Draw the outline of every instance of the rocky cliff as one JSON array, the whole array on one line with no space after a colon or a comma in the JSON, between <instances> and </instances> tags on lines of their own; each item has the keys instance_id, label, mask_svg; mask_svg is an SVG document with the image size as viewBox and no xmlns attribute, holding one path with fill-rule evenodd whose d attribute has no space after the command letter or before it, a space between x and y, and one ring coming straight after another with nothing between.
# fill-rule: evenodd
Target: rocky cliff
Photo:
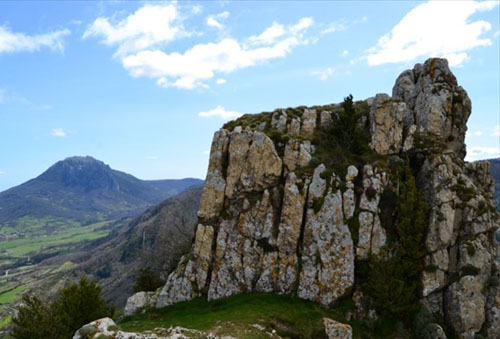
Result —
<instances>
[{"instance_id":1,"label":"rocky cliff","mask_svg":"<svg viewBox=\"0 0 500 339\"><path fill-rule=\"evenodd\" d=\"M333 308L341 300L352 299L355 305L353 316L361 319L389 315L397 318L422 313L421 303L429 314L428 326L418 329L434 337L445 337L443 329L462 338L471 338L480 333L489 338L500 338L500 267L498 245L495 240L500 220L492 199L494 187L488 162L464 163L466 122L471 112L471 102L466 92L457 82L445 59L431 59L404 72L397 78L392 95L380 94L366 100L354 102L350 96L341 104L281 109L256 115L246 115L227 124L215 134L211 149L209 167L198 213L198 225L190 254L183 257L163 288L148 303L160 307L201 296L213 300L241 293L260 291L292 294Z\"/></svg>"}]
</instances>

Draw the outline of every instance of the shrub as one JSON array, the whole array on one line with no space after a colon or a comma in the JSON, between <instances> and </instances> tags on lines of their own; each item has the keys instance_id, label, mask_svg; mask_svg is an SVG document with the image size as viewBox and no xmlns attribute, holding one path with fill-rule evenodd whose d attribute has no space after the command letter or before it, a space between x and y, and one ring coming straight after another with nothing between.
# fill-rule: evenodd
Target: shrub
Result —
<instances>
[{"instance_id":1,"label":"shrub","mask_svg":"<svg viewBox=\"0 0 500 339\"><path fill-rule=\"evenodd\" d=\"M166 282L160 278L157 272L155 272L152 268L148 267L139 270L137 278L134 285L134 292L147 291L156 291L160 287L162 287Z\"/></svg>"},{"instance_id":2,"label":"shrub","mask_svg":"<svg viewBox=\"0 0 500 339\"><path fill-rule=\"evenodd\" d=\"M82 277L78 284L71 284L61 289L56 299L51 303L47 305L35 296L29 296L27 295L23 297L23 304L19 309L18 315L13 320L14 327L11 333L12 337L18 339L39 339L46 338L57 339L72 338L76 330L88 323L94 320L113 315L113 310L107 306L104 300L101 296L101 288L93 281L89 281L86 277Z\"/></svg>"},{"instance_id":3,"label":"shrub","mask_svg":"<svg viewBox=\"0 0 500 339\"><path fill-rule=\"evenodd\" d=\"M398 193L397 205L394 214L394 226L390 235L397 240L387 244L380 256L371 256L365 272L366 281L364 285L365 290L371 298L377 311L387 316L407 321L411 320L411 315L418 311L419 305L419 296L421 287L420 276L425 267L423 259L426 253L424 239L428 213L428 209L420 191L418 191L410 168L407 164L403 172L403 182Z\"/></svg>"}]
</instances>

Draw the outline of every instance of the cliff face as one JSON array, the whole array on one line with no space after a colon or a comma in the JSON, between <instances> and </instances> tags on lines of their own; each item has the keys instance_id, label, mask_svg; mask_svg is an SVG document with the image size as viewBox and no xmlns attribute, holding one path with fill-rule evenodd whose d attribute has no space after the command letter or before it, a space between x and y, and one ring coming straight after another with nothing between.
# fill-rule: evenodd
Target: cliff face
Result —
<instances>
[{"instance_id":1,"label":"cliff face","mask_svg":"<svg viewBox=\"0 0 500 339\"><path fill-rule=\"evenodd\" d=\"M405 309L411 309L414 297L427 307L442 324L447 326L461 338L471 338L479 332L491 338L500 337L500 265L494 233L499 229L499 216L492 200L494 187L488 162L464 163L466 122L471 112L471 103L465 90L459 86L445 59L430 59L399 75L391 97L385 94L354 103L348 99L342 104L277 110L259 115L247 115L226 125L214 135L208 171L198 213L198 224L191 253L182 259L159 294L153 296L157 308L200 296L216 299L244 292L261 291L291 294L331 307L343 297L355 301L355 317L372 317L385 312L398 312L384 304L383 296L403 298L394 291L381 292L377 285L377 267L381 267L395 278L386 277L388 286L398 277L406 278L402 286L410 297ZM443 333L437 324L434 333Z\"/></svg>"}]
</instances>

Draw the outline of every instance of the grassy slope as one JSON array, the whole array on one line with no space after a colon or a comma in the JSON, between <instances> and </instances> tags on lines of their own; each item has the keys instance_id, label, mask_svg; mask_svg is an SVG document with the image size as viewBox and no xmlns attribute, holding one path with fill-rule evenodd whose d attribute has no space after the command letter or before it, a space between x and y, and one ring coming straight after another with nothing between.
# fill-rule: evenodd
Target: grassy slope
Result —
<instances>
[{"instance_id":1,"label":"grassy slope","mask_svg":"<svg viewBox=\"0 0 500 339\"><path fill-rule=\"evenodd\" d=\"M205 331L209 331L218 335L231 335L240 338L260 338L267 337L266 333L251 325L257 324L264 327L266 332L276 331L279 336L291 338L324 338L323 317L328 317L346 323L345 315L353 306L349 304L341 304L334 310L325 309L316 303L289 296L264 293L251 293L238 295L224 299L209 302L202 298L197 298L190 301L176 304L165 308L126 318L119 324L122 330L140 332L158 327L180 326ZM386 324L381 328L367 328L368 324L351 321L354 331L354 338L393 338L394 326ZM377 335L369 334L376 331Z\"/></svg>"},{"instance_id":2,"label":"grassy slope","mask_svg":"<svg viewBox=\"0 0 500 339\"><path fill-rule=\"evenodd\" d=\"M110 230L105 227L108 222L100 222L86 226L80 226L80 224L69 221L66 225L62 225L63 220L55 220L45 218L41 220L37 220L33 218L23 218L23 226L25 226L28 234L39 229L42 236L34 237L27 237L9 240L0 241L0 268L38 253L48 253L69 250L71 246L87 241L97 239L106 236ZM60 267L49 270L48 266L43 272L39 270L38 265L29 265L9 269L9 275L0 275L0 304L8 306L16 303L20 298L24 291L30 288L34 279L36 282L38 274L51 275L58 276L59 272L63 273L71 263L65 263ZM4 312L0 317L0 328L9 324L12 317ZM46 229L48 224L52 225L51 232Z\"/></svg>"},{"instance_id":3,"label":"grassy slope","mask_svg":"<svg viewBox=\"0 0 500 339\"><path fill-rule=\"evenodd\" d=\"M46 235L39 237L31 237L15 239L7 241L0 241L0 259L6 256L19 258L27 255L31 253L35 253L41 250L42 248L79 242L87 240L93 240L107 235L109 231L107 230L98 230L108 222L100 222L86 226L78 226L71 225L54 234Z\"/></svg>"}]
</instances>

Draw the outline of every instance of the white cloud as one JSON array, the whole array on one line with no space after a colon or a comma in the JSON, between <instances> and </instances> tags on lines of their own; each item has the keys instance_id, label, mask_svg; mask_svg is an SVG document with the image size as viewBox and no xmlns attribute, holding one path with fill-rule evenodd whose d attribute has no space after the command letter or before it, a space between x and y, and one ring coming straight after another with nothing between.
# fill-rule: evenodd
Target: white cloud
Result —
<instances>
[{"instance_id":1,"label":"white cloud","mask_svg":"<svg viewBox=\"0 0 500 339\"><path fill-rule=\"evenodd\" d=\"M285 27L279 23L273 22L271 26L265 29L261 34L249 37L248 40L249 44L254 45L267 45L272 44L279 38L283 36L286 32Z\"/></svg>"},{"instance_id":2,"label":"white cloud","mask_svg":"<svg viewBox=\"0 0 500 339\"><path fill-rule=\"evenodd\" d=\"M70 30L65 29L43 34L31 35L13 32L6 26L0 26L0 53L25 52L34 52L39 50L44 47L60 52L63 52L64 48L64 37L70 34Z\"/></svg>"},{"instance_id":3,"label":"white cloud","mask_svg":"<svg viewBox=\"0 0 500 339\"><path fill-rule=\"evenodd\" d=\"M347 29L347 25L344 23L332 22L334 23L331 23L324 29L319 33L322 35L324 35L333 33L341 31L345 31Z\"/></svg>"},{"instance_id":4,"label":"white cloud","mask_svg":"<svg viewBox=\"0 0 500 339\"><path fill-rule=\"evenodd\" d=\"M153 5L149 4L145 5L132 14L119 21L104 17L99 17L90 25L87 28L83 35L83 39L90 37L102 37L101 42L107 45L119 45L116 55L121 56L146 49L160 46L179 38L191 35L184 28L182 24L183 19L175 3Z\"/></svg>"},{"instance_id":5,"label":"white cloud","mask_svg":"<svg viewBox=\"0 0 500 339\"><path fill-rule=\"evenodd\" d=\"M216 80L216 84L217 84L221 85L226 83L227 82L226 79L220 78Z\"/></svg>"},{"instance_id":6,"label":"white cloud","mask_svg":"<svg viewBox=\"0 0 500 339\"><path fill-rule=\"evenodd\" d=\"M158 160L159 158L158 156L150 155L149 156L145 156L144 159L147 160Z\"/></svg>"},{"instance_id":7,"label":"white cloud","mask_svg":"<svg viewBox=\"0 0 500 339\"><path fill-rule=\"evenodd\" d=\"M472 147L468 147L467 150L467 155L465 159L465 160L470 161L474 161L483 159L494 158L500 157L500 146L494 147L478 146L474 146Z\"/></svg>"},{"instance_id":8,"label":"white cloud","mask_svg":"<svg viewBox=\"0 0 500 339\"><path fill-rule=\"evenodd\" d=\"M198 14L202 12L203 10L202 6L200 5L196 5L192 7L191 10L193 14Z\"/></svg>"},{"instance_id":9,"label":"white cloud","mask_svg":"<svg viewBox=\"0 0 500 339\"><path fill-rule=\"evenodd\" d=\"M225 25L221 23L221 21L228 18L230 14L227 10L216 15L208 16L206 22L207 26L214 27L220 30L224 29Z\"/></svg>"},{"instance_id":10,"label":"white cloud","mask_svg":"<svg viewBox=\"0 0 500 339\"><path fill-rule=\"evenodd\" d=\"M66 137L68 133L63 129L61 128L54 128L51 132L51 136L56 137L61 137L59 138Z\"/></svg>"},{"instance_id":11,"label":"white cloud","mask_svg":"<svg viewBox=\"0 0 500 339\"><path fill-rule=\"evenodd\" d=\"M345 57L349 55L349 51L347 50L343 50L341 54L342 57Z\"/></svg>"},{"instance_id":12,"label":"white cloud","mask_svg":"<svg viewBox=\"0 0 500 339\"><path fill-rule=\"evenodd\" d=\"M210 151L204 151L203 154L205 155L209 155L210 153Z\"/></svg>"},{"instance_id":13,"label":"white cloud","mask_svg":"<svg viewBox=\"0 0 500 339\"><path fill-rule=\"evenodd\" d=\"M312 74L313 75L319 78L320 80L325 81L334 74L334 70L335 71L333 67L329 67L325 69L320 71L313 71Z\"/></svg>"},{"instance_id":14,"label":"white cloud","mask_svg":"<svg viewBox=\"0 0 500 339\"><path fill-rule=\"evenodd\" d=\"M491 136L496 137L500 137L500 125L498 125L494 127Z\"/></svg>"},{"instance_id":15,"label":"white cloud","mask_svg":"<svg viewBox=\"0 0 500 339\"><path fill-rule=\"evenodd\" d=\"M481 35L491 29L491 24L483 20L471 21L470 17L477 12L491 10L500 3L496 1L429 1L414 8L402 18L400 22L393 27L391 31L380 38L375 46L367 50L366 57L369 65L374 66L390 63L409 62L417 58L428 57L446 57L451 66L459 66L469 58L467 51L478 46L489 46L493 43Z\"/></svg>"},{"instance_id":16,"label":"white cloud","mask_svg":"<svg viewBox=\"0 0 500 339\"><path fill-rule=\"evenodd\" d=\"M478 130L479 131L475 131L474 134L476 136L482 136L483 134L483 132Z\"/></svg>"},{"instance_id":17,"label":"white cloud","mask_svg":"<svg viewBox=\"0 0 500 339\"><path fill-rule=\"evenodd\" d=\"M174 87L188 89L203 86L207 87L203 81L214 77L217 72L227 74L236 70L257 65L271 59L282 58L289 54L296 46L309 43L304 33L312 22L306 18L300 20L297 24L287 27L287 33L276 41L269 45L254 47L239 42L232 38L226 38L214 43L204 43L195 45L183 53L176 52L168 53L161 50L145 50L123 57L122 62L123 67L128 70L133 77L148 77L158 79L157 84L164 87Z\"/></svg>"},{"instance_id":18,"label":"white cloud","mask_svg":"<svg viewBox=\"0 0 500 339\"><path fill-rule=\"evenodd\" d=\"M221 119L227 120L237 118L243 115L241 113L234 111L227 111L223 106L219 105L217 107L211 110L203 112L199 112L198 115L199 116L203 118L216 117L223 118Z\"/></svg>"},{"instance_id":19,"label":"white cloud","mask_svg":"<svg viewBox=\"0 0 500 339\"><path fill-rule=\"evenodd\" d=\"M262 33L240 41L229 36L215 42L207 42L194 45L183 51L165 50L165 45L176 39L182 38L192 35L183 27L183 22L188 15L192 15L192 7L188 13L181 13L176 1L167 4L155 5L147 4L120 21L110 18L98 17L87 29L82 38L101 37L104 44L118 46L114 56L120 60L124 68L134 77L148 77L156 80L157 86L185 89L193 89L199 87L210 87L204 82L220 74L228 74L239 69L255 66L270 60L287 56L297 46L315 42L304 35L314 22L311 17L304 17L294 24L286 26L274 23ZM226 11L213 16L217 23L211 22L216 27L222 27L220 21L230 16L229 12ZM285 32L272 32L280 26Z\"/></svg>"},{"instance_id":20,"label":"white cloud","mask_svg":"<svg viewBox=\"0 0 500 339\"><path fill-rule=\"evenodd\" d=\"M2 175L6 174L6 172L1 170L0 171L0 175Z\"/></svg>"}]
</instances>

